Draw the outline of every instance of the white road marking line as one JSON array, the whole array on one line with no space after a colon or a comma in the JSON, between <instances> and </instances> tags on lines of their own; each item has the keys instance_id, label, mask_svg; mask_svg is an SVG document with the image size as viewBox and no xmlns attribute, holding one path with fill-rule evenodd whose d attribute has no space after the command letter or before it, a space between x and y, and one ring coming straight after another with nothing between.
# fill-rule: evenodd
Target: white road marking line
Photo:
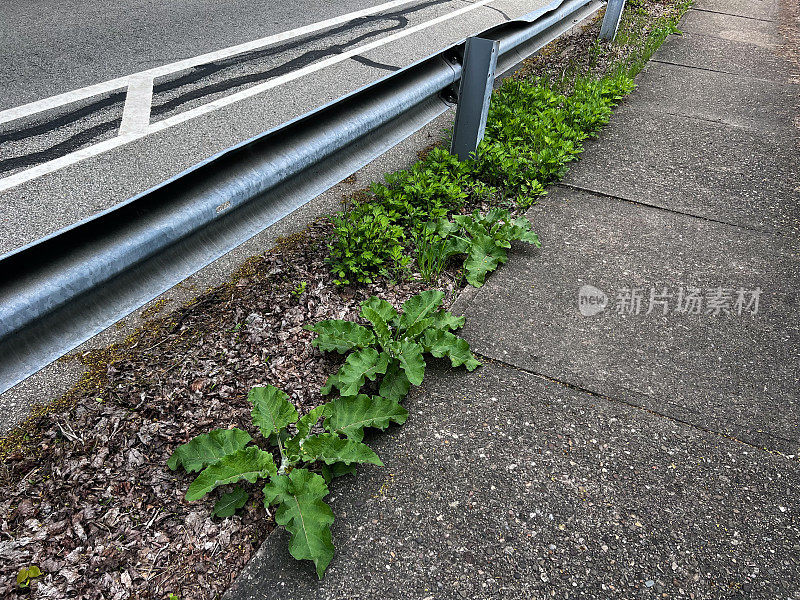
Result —
<instances>
[{"instance_id":1,"label":"white road marking line","mask_svg":"<svg viewBox=\"0 0 800 600\"><path fill-rule=\"evenodd\" d=\"M119 131L119 135L124 135L132 133L146 132L149 126L153 91L153 78L138 76L131 78L128 89Z\"/></svg>"},{"instance_id":2,"label":"white road marking line","mask_svg":"<svg viewBox=\"0 0 800 600\"><path fill-rule=\"evenodd\" d=\"M126 87L132 79L141 76L153 79L204 64L227 58L344 23L357 18L371 15L412 2L414 0L393 0L380 5L364 9L256 40L157 67L130 75L124 76L33 102L13 108L0 111L0 124L10 121L110 92Z\"/></svg>"},{"instance_id":3,"label":"white road marking line","mask_svg":"<svg viewBox=\"0 0 800 600\"><path fill-rule=\"evenodd\" d=\"M267 90L361 54L489 4L496 0L479 0L479 1L432 20L398 32L360 47L330 57L326 59L252 87L170 117L152 124L144 131L126 134L104 141L4 178L0 179L0 192L47 174L51 173L91 157L99 155L148 135L156 133L189 120L262 93Z\"/></svg>"}]
</instances>

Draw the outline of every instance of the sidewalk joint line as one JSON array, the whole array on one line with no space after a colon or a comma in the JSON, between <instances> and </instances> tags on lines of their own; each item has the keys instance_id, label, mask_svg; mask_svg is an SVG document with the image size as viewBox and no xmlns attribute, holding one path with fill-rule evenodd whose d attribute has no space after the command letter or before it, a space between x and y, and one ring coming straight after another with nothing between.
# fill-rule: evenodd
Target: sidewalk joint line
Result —
<instances>
[{"instance_id":1,"label":"sidewalk joint line","mask_svg":"<svg viewBox=\"0 0 800 600\"><path fill-rule=\"evenodd\" d=\"M491 362L547 380L572 390L587 394L606 401L612 404L619 404L658 416L682 425L727 439L755 449L792 460L798 460L797 458L780 451L766 448L738 438L734 436L651 409L620 398L610 396L588 389L576 384L553 377L482 354L473 350L474 354L482 360ZM767 434L771 437L792 443L792 441L777 435Z\"/></svg>"},{"instance_id":2,"label":"sidewalk joint line","mask_svg":"<svg viewBox=\"0 0 800 600\"><path fill-rule=\"evenodd\" d=\"M781 85L798 85L787 81L780 81L772 79L767 79L744 74L693 65L682 63L673 62L655 58L651 58L650 62L663 64L680 67L705 71L720 74L728 75L740 78L747 79Z\"/></svg>"},{"instance_id":3,"label":"sidewalk joint line","mask_svg":"<svg viewBox=\"0 0 800 600\"><path fill-rule=\"evenodd\" d=\"M788 234L783 234L779 232L766 231L742 225L719 220L704 216L680 211L636 200L633 200L583 187L578 185L563 182L559 182L554 185L573 190L580 191L602 197L619 201L633 204L679 215L698 219L713 223L732 227L761 234L776 234L782 237L792 237Z\"/></svg>"},{"instance_id":4,"label":"sidewalk joint line","mask_svg":"<svg viewBox=\"0 0 800 600\"><path fill-rule=\"evenodd\" d=\"M777 23L778 21L774 20L758 18L749 16L732 14L714 10L703 8L698 8L692 7L690 10L701 12L705 12L714 14L718 14L728 16L770 23Z\"/></svg>"}]
</instances>

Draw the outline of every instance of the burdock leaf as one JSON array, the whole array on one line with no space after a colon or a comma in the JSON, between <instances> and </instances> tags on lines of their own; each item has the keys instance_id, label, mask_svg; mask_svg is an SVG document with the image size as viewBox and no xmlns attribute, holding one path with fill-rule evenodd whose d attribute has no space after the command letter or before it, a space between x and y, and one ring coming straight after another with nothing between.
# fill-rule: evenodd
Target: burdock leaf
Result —
<instances>
[{"instance_id":1,"label":"burdock leaf","mask_svg":"<svg viewBox=\"0 0 800 600\"><path fill-rule=\"evenodd\" d=\"M434 324L434 318L425 318L417 321L404 332L402 338L408 340L417 341L418 337L428 328Z\"/></svg>"},{"instance_id":2,"label":"burdock leaf","mask_svg":"<svg viewBox=\"0 0 800 600\"><path fill-rule=\"evenodd\" d=\"M381 381L379 393L382 397L400 402L408 393L411 384L406 375L404 370L400 367L400 361L394 358L390 363L384 376Z\"/></svg>"},{"instance_id":3,"label":"burdock leaf","mask_svg":"<svg viewBox=\"0 0 800 600\"><path fill-rule=\"evenodd\" d=\"M300 419L297 424L297 436L304 438L307 437L312 428L317 422L330 408L330 404L324 404L314 408L301 418Z\"/></svg>"},{"instance_id":4,"label":"burdock leaf","mask_svg":"<svg viewBox=\"0 0 800 600\"><path fill-rule=\"evenodd\" d=\"M366 348L359 351L351 353L347 358L345 363L335 376L335 384L339 389L341 395L346 396L357 395L367 379L374 380L380 374L384 374L388 366L389 356L384 352L379 353L374 348Z\"/></svg>"},{"instance_id":5,"label":"burdock leaf","mask_svg":"<svg viewBox=\"0 0 800 600\"><path fill-rule=\"evenodd\" d=\"M327 484L335 478L350 474L356 474L356 464L347 465L343 463L335 463L331 465L322 464L321 472Z\"/></svg>"},{"instance_id":6,"label":"burdock leaf","mask_svg":"<svg viewBox=\"0 0 800 600\"><path fill-rule=\"evenodd\" d=\"M286 453L292 456L299 455L301 444L309 435L312 428L325 413L330 408L330 404L324 404L315 408L298 420L297 425L297 434L286 441L285 448Z\"/></svg>"},{"instance_id":7,"label":"burdock leaf","mask_svg":"<svg viewBox=\"0 0 800 600\"><path fill-rule=\"evenodd\" d=\"M364 435L364 429L368 427L384 430L393 422L399 424L404 423L408 417L408 412L394 400L379 396L369 396L361 394L357 396L341 397L334 400L330 403L329 416L325 419L324 426L329 432L344 435L355 442L362 442Z\"/></svg>"},{"instance_id":8,"label":"burdock leaf","mask_svg":"<svg viewBox=\"0 0 800 600\"><path fill-rule=\"evenodd\" d=\"M385 300L381 299L376 296L372 296L361 304L362 308L368 307L378 313L387 324L392 324L398 319L398 314L395 308L390 303Z\"/></svg>"},{"instance_id":9,"label":"burdock leaf","mask_svg":"<svg viewBox=\"0 0 800 600\"><path fill-rule=\"evenodd\" d=\"M235 488L230 492L223 494L218 502L214 504L213 515L220 517L230 517L239 509L245 505L249 497L248 493L244 489L239 486L235 486Z\"/></svg>"},{"instance_id":10,"label":"burdock leaf","mask_svg":"<svg viewBox=\"0 0 800 600\"><path fill-rule=\"evenodd\" d=\"M376 334L381 343L383 343L391 339L392 333L387 323L381 315L375 310L369 306L362 306L361 315L373 325Z\"/></svg>"},{"instance_id":11,"label":"burdock leaf","mask_svg":"<svg viewBox=\"0 0 800 600\"><path fill-rule=\"evenodd\" d=\"M233 454L227 455L215 463L206 467L190 485L186 494L186 501L198 500L215 488L221 485L231 484L243 480L253 483L258 479L273 476L278 472L270 453L262 450L255 446L249 446Z\"/></svg>"},{"instance_id":12,"label":"burdock leaf","mask_svg":"<svg viewBox=\"0 0 800 600\"><path fill-rule=\"evenodd\" d=\"M401 366L410 382L415 385L420 385L424 378L425 368L426 364L423 357L423 346L408 340L403 340L401 347L401 352L398 358Z\"/></svg>"},{"instance_id":13,"label":"burdock leaf","mask_svg":"<svg viewBox=\"0 0 800 600\"><path fill-rule=\"evenodd\" d=\"M482 364L475 359L470 350L468 342L448 331L444 330L434 330L432 329L427 331L423 340L423 345L426 351L438 358L446 356L449 358L453 367L464 365L468 371L472 371Z\"/></svg>"},{"instance_id":14,"label":"burdock leaf","mask_svg":"<svg viewBox=\"0 0 800 600\"><path fill-rule=\"evenodd\" d=\"M302 448L303 457L309 460L319 460L329 465L339 462L346 464L361 463L369 463L383 466L382 460L365 444L348 439L343 439L334 434L328 433L313 436L306 441Z\"/></svg>"},{"instance_id":15,"label":"burdock leaf","mask_svg":"<svg viewBox=\"0 0 800 600\"><path fill-rule=\"evenodd\" d=\"M375 335L368 329L354 322L339 320L324 320L312 326L306 326L306 329L317 333L318 337L312 341L312 345L323 351L334 351L343 354L355 348L365 348L375 343Z\"/></svg>"},{"instance_id":16,"label":"burdock leaf","mask_svg":"<svg viewBox=\"0 0 800 600\"><path fill-rule=\"evenodd\" d=\"M276 440L282 430L289 424L298 421L298 413L290 402L287 394L273 386L252 387L248 395L248 399L253 405L251 412L253 423L258 426L265 438L272 441Z\"/></svg>"},{"instance_id":17,"label":"burdock leaf","mask_svg":"<svg viewBox=\"0 0 800 600\"><path fill-rule=\"evenodd\" d=\"M541 246L538 236L532 230L532 226L529 220L524 217L519 217L513 221L510 233L511 239L518 240L532 244L537 247Z\"/></svg>"},{"instance_id":18,"label":"burdock leaf","mask_svg":"<svg viewBox=\"0 0 800 600\"><path fill-rule=\"evenodd\" d=\"M296 560L310 560L314 562L318 576L321 579L334 554L334 548L331 537L330 526L334 521L334 516L329 506L321 500L328 494L328 489L322 476L312 473L305 469L294 469L289 474L274 477L264 486L265 506L279 504L275 515L276 523L284 526L291 536L288 549Z\"/></svg>"},{"instance_id":19,"label":"burdock leaf","mask_svg":"<svg viewBox=\"0 0 800 600\"><path fill-rule=\"evenodd\" d=\"M437 329L443 329L456 330L464 326L465 320L465 316L456 316L449 312L443 309L441 309L432 316L433 321L432 326Z\"/></svg>"},{"instance_id":20,"label":"burdock leaf","mask_svg":"<svg viewBox=\"0 0 800 600\"><path fill-rule=\"evenodd\" d=\"M426 290L414 296L405 302L402 307L404 313L400 316L399 323L402 330L406 331L413 327L415 323L424 319L439 308L444 298L444 293L437 290Z\"/></svg>"},{"instance_id":21,"label":"burdock leaf","mask_svg":"<svg viewBox=\"0 0 800 600\"><path fill-rule=\"evenodd\" d=\"M494 243L493 239L486 235L475 236L464 264L467 282L475 287L481 287L485 281L486 274L496 270L499 265L507 261L507 255L505 249L499 247Z\"/></svg>"},{"instance_id":22,"label":"burdock leaf","mask_svg":"<svg viewBox=\"0 0 800 600\"><path fill-rule=\"evenodd\" d=\"M339 378L339 372L333 374L328 378L326 382L320 390L321 395L328 395L332 391L334 387L340 387Z\"/></svg>"},{"instance_id":23,"label":"burdock leaf","mask_svg":"<svg viewBox=\"0 0 800 600\"><path fill-rule=\"evenodd\" d=\"M205 434L198 435L187 443L178 446L168 460L167 465L171 470L175 470L181 465L188 472L196 472L226 456L234 453L246 446L252 439L248 433L236 428L231 429L218 429Z\"/></svg>"}]
</instances>

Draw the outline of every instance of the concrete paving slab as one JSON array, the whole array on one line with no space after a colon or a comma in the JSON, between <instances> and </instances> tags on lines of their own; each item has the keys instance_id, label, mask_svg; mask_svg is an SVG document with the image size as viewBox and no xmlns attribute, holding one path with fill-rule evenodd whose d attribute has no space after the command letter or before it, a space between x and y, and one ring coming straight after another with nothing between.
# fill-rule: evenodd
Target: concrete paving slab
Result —
<instances>
[{"instance_id":1,"label":"concrete paving slab","mask_svg":"<svg viewBox=\"0 0 800 600\"><path fill-rule=\"evenodd\" d=\"M762 446L794 454L800 452L800 302L800 246L786 238L744 231L734 227L578 191L557 188L528 214L544 245L540 250L519 248L509 263L495 273L467 306L465 336L476 352L597 393L607 395ZM606 310L586 317L579 308L579 290L589 285L607 296ZM738 289L762 290L758 312L735 307ZM730 288L730 314L707 314L714 306L714 288ZM684 305L691 288L699 288L702 301L681 314L678 307L682 287ZM629 288L642 297L638 309L618 299ZM742 299L749 303L749 291Z\"/></svg>"},{"instance_id":2,"label":"concrete paving slab","mask_svg":"<svg viewBox=\"0 0 800 600\"><path fill-rule=\"evenodd\" d=\"M728 37L720 37L719 33L726 33L715 25L709 24L708 33L685 30L682 36L671 35L654 55L652 60L712 70L730 74L780 82L790 82L790 71L787 61L778 55L778 45L772 45L770 38L759 33L742 30L729 30ZM708 14L698 12L697 15Z\"/></svg>"},{"instance_id":3,"label":"concrete paving slab","mask_svg":"<svg viewBox=\"0 0 800 600\"><path fill-rule=\"evenodd\" d=\"M688 10L679 23L679 29L683 32L714 36L733 41L738 41L771 47L779 46L782 40L774 22L755 19L729 14L699 10Z\"/></svg>"},{"instance_id":4,"label":"concrete paving slab","mask_svg":"<svg viewBox=\"0 0 800 600\"><path fill-rule=\"evenodd\" d=\"M636 80L638 87L631 101L631 106L658 114L663 113L713 121L730 126L747 129L772 140L790 145L797 142L798 134L793 122L800 104L800 85L737 77L696 68L650 62Z\"/></svg>"},{"instance_id":5,"label":"concrete paving slab","mask_svg":"<svg viewBox=\"0 0 800 600\"><path fill-rule=\"evenodd\" d=\"M338 518L332 529L337 553L323 581L317 582L310 564L299 564L289 556L284 533L271 536L225 596L225 600L318 599L444 600L457 599L621 598L692 597L794 598L800 569L799 507L790 501L800 490L798 463L643 411L604 400L507 367L488 364L470 375L458 370L430 374L422 389L406 400L411 416L406 424L369 440L387 465L333 482L332 507Z\"/></svg>"},{"instance_id":6,"label":"concrete paving slab","mask_svg":"<svg viewBox=\"0 0 800 600\"><path fill-rule=\"evenodd\" d=\"M771 21L777 20L780 12L780 7L779 0L694 0L692 8L697 9L747 17L753 19L759 19Z\"/></svg>"},{"instance_id":7,"label":"concrete paving slab","mask_svg":"<svg viewBox=\"0 0 800 600\"><path fill-rule=\"evenodd\" d=\"M568 184L592 191L754 229L796 235L800 230L800 156L794 144L778 141L738 127L731 127L712 121L638 109L635 93L626 104L615 112L608 128L603 131L598 141L589 143L582 159L573 166L564 181Z\"/></svg>"}]
</instances>

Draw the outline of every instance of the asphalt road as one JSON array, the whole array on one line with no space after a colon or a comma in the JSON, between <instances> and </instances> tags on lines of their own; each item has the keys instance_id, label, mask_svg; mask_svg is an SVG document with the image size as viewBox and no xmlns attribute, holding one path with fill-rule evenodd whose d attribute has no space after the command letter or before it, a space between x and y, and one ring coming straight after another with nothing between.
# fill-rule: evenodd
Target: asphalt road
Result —
<instances>
[{"instance_id":1,"label":"asphalt road","mask_svg":"<svg viewBox=\"0 0 800 600\"><path fill-rule=\"evenodd\" d=\"M22 2L4 2L0 22L0 53L3 65L0 77L0 110L9 108L85 86L248 41L381 4L384 0L338 0L334 2L315 0L296 0L292 2L276 2L272 0L170 0L166 2L153 2L149 0L122 0L111 3L92 0L34 0Z\"/></svg>"}]
</instances>

